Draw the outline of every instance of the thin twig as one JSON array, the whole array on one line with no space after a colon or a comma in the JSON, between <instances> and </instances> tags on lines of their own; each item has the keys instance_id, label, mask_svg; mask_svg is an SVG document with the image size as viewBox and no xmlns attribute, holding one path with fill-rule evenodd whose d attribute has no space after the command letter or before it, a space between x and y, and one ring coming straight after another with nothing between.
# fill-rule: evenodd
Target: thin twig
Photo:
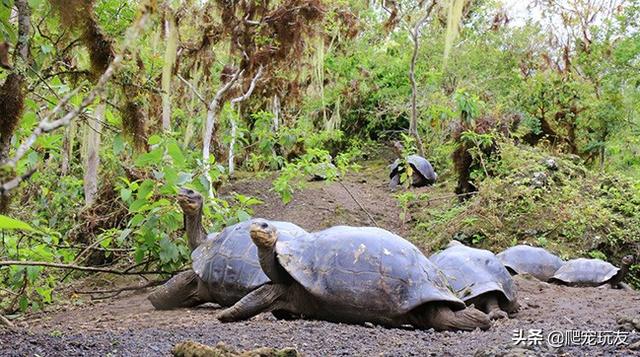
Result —
<instances>
[{"instance_id":1,"label":"thin twig","mask_svg":"<svg viewBox=\"0 0 640 357\"><path fill-rule=\"evenodd\" d=\"M9 320L1 314L0 315L0 325L3 325L7 327L11 330L15 330L15 325Z\"/></svg>"},{"instance_id":2,"label":"thin twig","mask_svg":"<svg viewBox=\"0 0 640 357\"><path fill-rule=\"evenodd\" d=\"M237 127L235 119L232 117L230 118L231 124L231 138L229 146L228 163L228 173L231 178L234 174L234 165L235 161L234 153L234 149L236 138L236 133ZM236 104L247 99L251 95L255 88L257 82L261 76L263 70L263 66L261 65L258 70L251 82L247 92L242 95L231 100L230 103L232 108L235 108Z\"/></svg>"},{"instance_id":3,"label":"thin twig","mask_svg":"<svg viewBox=\"0 0 640 357\"><path fill-rule=\"evenodd\" d=\"M373 217L365 208L356 198L351 192L343 183L342 181L338 181L340 184L361 209L364 211L372 223L377 227L379 227L378 223L376 221Z\"/></svg>"},{"instance_id":4,"label":"thin twig","mask_svg":"<svg viewBox=\"0 0 640 357\"><path fill-rule=\"evenodd\" d=\"M231 104L235 104L241 101L245 100L251 95L255 88L257 82L261 76L263 70L263 66L261 65L258 70L251 82L249 88L246 93L245 93L241 96L235 98L231 100Z\"/></svg>"},{"instance_id":5,"label":"thin twig","mask_svg":"<svg viewBox=\"0 0 640 357\"><path fill-rule=\"evenodd\" d=\"M162 280L154 280L142 285L138 285L128 286L116 289L105 290L101 290L85 291L74 290L74 293L79 294L86 294L90 295L99 294L118 294L127 291L139 290L160 285L166 282L167 278Z\"/></svg>"},{"instance_id":6,"label":"thin twig","mask_svg":"<svg viewBox=\"0 0 640 357\"><path fill-rule=\"evenodd\" d=\"M30 168L25 174L18 176L17 176L10 180L0 185L0 195L5 195L10 191L16 188L21 182L29 179L37 170L37 168Z\"/></svg>"},{"instance_id":7,"label":"thin twig","mask_svg":"<svg viewBox=\"0 0 640 357\"><path fill-rule=\"evenodd\" d=\"M112 238L108 236L106 236L101 239L99 239L94 242L90 245L88 246L76 256L73 263L75 264L81 262L80 258L82 258L86 253L94 248L103 241L110 238Z\"/></svg>"},{"instance_id":8,"label":"thin twig","mask_svg":"<svg viewBox=\"0 0 640 357\"><path fill-rule=\"evenodd\" d=\"M182 82L186 84L189 88L197 97L204 105L208 107L208 103L204 98L197 90L193 84L192 84L184 78L179 74L177 74L177 76Z\"/></svg>"},{"instance_id":9,"label":"thin twig","mask_svg":"<svg viewBox=\"0 0 640 357\"><path fill-rule=\"evenodd\" d=\"M153 274L171 274L171 272L161 271L138 271L132 272L130 271L96 267L73 265L75 264L68 264L48 262L32 261L0 261L0 266L11 266L15 265L22 266L39 266L83 271L100 272L113 274L120 275L130 275Z\"/></svg>"}]
</instances>

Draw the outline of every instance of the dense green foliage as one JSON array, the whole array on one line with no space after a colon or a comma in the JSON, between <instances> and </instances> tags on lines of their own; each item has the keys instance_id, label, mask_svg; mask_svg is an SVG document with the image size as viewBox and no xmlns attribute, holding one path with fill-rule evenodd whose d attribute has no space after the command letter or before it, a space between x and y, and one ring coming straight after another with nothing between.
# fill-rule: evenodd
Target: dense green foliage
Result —
<instances>
[{"instance_id":1,"label":"dense green foliage","mask_svg":"<svg viewBox=\"0 0 640 357\"><path fill-rule=\"evenodd\" d=\"M13 165L2 165L0 183L23 177L17 188L2 194L0 259L117 266L123 269L172 272L189 264L189 252L182 230L183 216L174 198L178 188L187 185L209 196L203 211L208 232L248 218L260 200L237 194L218 194L231 179L229 156L239 170L254 172L275 171L273 188L287 203L310 175L321 174L331 181L353 168L372 143L388 145L391 140L403 140L409 153L416 149L409 135L412 90L409 73L414 43L409 35L429 2L397 1L392 9L379 3L346 0L212 1L30 1L29 59L9 55L12 69L0 67L0 108L15 109L16 117L0 112L1 137L9 136L8 157L12 158L38 125L68 95L70 100L52 120L80 105L116 54L125 53L122 65L104 87L104 93L66 126L38 136L32 148ZM420 196L411 191L398 195L399 200L418 221L412 237L429 250L454 237L495 250L522 241L553 248L568 256L588 255L617 261L626 251L640 253L640 28L640 2L633 0L595 17L581 29L580 10L561 21L553 39L543 20L510 25L499 2L489 0L466 3L457 40L447 35L446 3L436 2L421 31L415 71L418 129L427 157L437 170L441 181L434 191L452 194L460 171L451 156L461 147L471 156L470 176L480 193L459 204L455 199L414 212L408 208L434 197L429 193ZM59 282L74 276L39 267L1 267L0 308L10 313L51 302ZM0 40L15 48L19 38L16 0L0 1ZM87 164L95 149L100 159L95 200L86 202ZM149 20L131 48L124 48L127 31L148 10ZM166 63L172 20L179 34L177 60ZM206 124L212 113L214 117L209 161L203 155ZM25 78L20 91L6 85L14 72ZM532 175L543 172L548 181L540 187L531 186ZM163 76L170 75L170 94L160 90ZM558 171L549 170L543 162L550 157L557 161ZM226 83L235 83L215 102L213 98ZM560 16L551 1L537 5ZM100 132L99 147L90 139L92 129ZM169 127L163 127L163 111L169 108ZM97 119L99 102L107 103L103 116ZM15 131L7 133L11 119L17 119ZM445 38L452 44L445 62Z\"/></svg>"}]
</instances>

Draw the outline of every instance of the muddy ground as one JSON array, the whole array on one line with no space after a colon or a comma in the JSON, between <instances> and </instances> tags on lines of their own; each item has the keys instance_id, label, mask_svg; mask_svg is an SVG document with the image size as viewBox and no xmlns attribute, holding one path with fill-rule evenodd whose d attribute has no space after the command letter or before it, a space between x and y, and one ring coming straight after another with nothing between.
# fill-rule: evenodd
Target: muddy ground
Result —
<instances>
[{"instance_id":1,"label":"muddy ground","mask_svg":"<svg viewBox=\"0 0 640 357\"><path fill-rule=\"evenodd\" d=\"M269 314L263 314L244 322L221 324L214 317L219 307L209 304L197 308L156 312L145 298L150 290L138 290L100 301L89 301L86 296L69 295L68 303L49 307L46 311L24 316L14 321L19 330L12 332L0 329L0 356L168 356L173 345L188 339L211 345L221 342L236 349L251 349L264 346L278 348L293 347L306 356L460 356L473 355L484 356L583 355L640 356L640 293L598 288L575 288L552 285L524 277L517 277L516 282L522 309L510 319L499 321L488 331L460 332L438 332L340 324L317 321L277 321ZM344 177L344 183L313 183L302 192L298 192L290 204L284 206L270 188L269 180L246 179L233 184L232 189L240 193L260 197L266 204L256 208L256 216L291 221L309 230L316 230L337 224L372 225L374 220L379 226L404 236L410 231L410 222L401 222L396 201L386 187L384 171L380 167ZM555 348L546 341L547 336L574 330L584 331L582 337L592 331L619 331L620 345L603 345L596 339L591 341L592 346L569 345ZM514 345L514 338L522 337L526 340L530 343ZM539 342L534 336L540 330L543 340ZM131 280L119 284L132 284Z\"/></svg>"}]
</instances>

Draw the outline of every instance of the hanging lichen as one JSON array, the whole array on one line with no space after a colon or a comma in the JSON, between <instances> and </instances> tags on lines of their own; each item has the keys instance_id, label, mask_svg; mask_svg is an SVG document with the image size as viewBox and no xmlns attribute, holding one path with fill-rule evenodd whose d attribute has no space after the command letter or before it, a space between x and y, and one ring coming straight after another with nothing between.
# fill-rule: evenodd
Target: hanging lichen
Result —
<instances>
[{"instance_id":1,"label":"hanging lichen","mask_svg":"<svg viewBox=\"0 0 640 357\"><path fill-rule=\"evenodd\" d=\"M145 115L141 105L139 103L129 100L125 105L122 111L122 122L123 132L125 136L132 144L135 149L140 152L147 150L147 135Z\"/></svg>"},{"instance_id":2,"label":"hanging lichen","mask_svg":"<svg viewBox=\"0 0 640 357\"><path fill-rule=\"evenodd\" d=\"M0 161L6 160L12 135L17 127L23 111L24 105L24 94L22 88L24 80L22 76L18 74L12 73L6 79L0 90Z\"/></svg>"},{"instance_id":3,"label":"hanging lichen","mask_svg":"<svg viewBox=\"0 0 640 357\"><path fill-rule=\"evenodd\" d=\"M458 35L459 28L462 17L465 0L451 0L448 2L447 15L447 25L445 38L444 59L444 64L446 65L452 46Z\"/></svg>"},{"instance_id":4,"label":"hanging lichen","mask_svg":"<svg viewBox=\"0 0 640 357\"><path fill-rule=\"evenodd\" d=\"M57 9L63 25L81 33L81 41L88 51L91 65L91 74L93 80L97 80L101 74L105 71L114 57L113 42L101 29L94 14L93 10L94 0L51 0L53 7Z\"/></svg>"}]
</instances>

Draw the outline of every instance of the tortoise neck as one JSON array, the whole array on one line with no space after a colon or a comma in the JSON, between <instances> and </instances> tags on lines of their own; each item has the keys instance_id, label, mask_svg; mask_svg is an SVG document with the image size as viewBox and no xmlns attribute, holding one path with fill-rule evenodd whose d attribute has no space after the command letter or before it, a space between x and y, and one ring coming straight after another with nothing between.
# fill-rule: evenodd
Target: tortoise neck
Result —
<instances>
[{"instance_id":1,"label":"tortoise neck","mask_svg":"<svg viewBox=\"0 0 640 357\"><path fill-rule=\"evenodd\" d=\"M620 268L616 275L612 278L611 282L614 287L618 287L618 286L623 280L626 275L630 269L631 264L629 263L623 263L620 267Z\"/></svg>"},{"instance_id":2,"label":"tortoise neck","mask_svg":"<svg viewBox=\"0 0 640 357\"><path fill-rule=\"evenodd\" d=\"M196 213L187 214L185 211L184 216L184 228L188 239L188 243L192 252L194 250L204 241L206 234L202 225L202 207L200 207Z\"/></svg>"}]
</instances>

